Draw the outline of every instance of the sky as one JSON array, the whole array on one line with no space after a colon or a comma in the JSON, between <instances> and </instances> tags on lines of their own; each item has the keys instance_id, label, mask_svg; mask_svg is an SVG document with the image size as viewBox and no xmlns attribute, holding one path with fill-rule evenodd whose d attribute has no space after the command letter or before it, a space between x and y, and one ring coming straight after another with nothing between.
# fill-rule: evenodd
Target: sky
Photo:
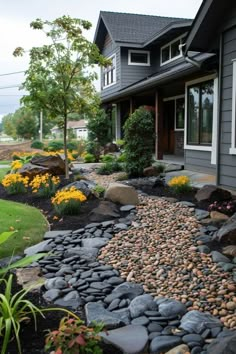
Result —
<instances>
[{"instance_id":1,"label":"sky","mask_svg":"<svg viewBox=\"0 0 236 354\"><path fill-rule=\"evenodd\" d=\"M0 0L0 14L1 14L0 27L0 119L5 115L13 112L20 107L20 99L24 93L17 88L11 86L19 86L24 80L24 73L5 75L6 74L27 70L28 64L28 60L27 56L14 58L12 54L15 48L20 46L27 50L34 46L39 46L45 43L45 37L38 31L30 29L29 23L37 18L45 20L53 20L63 15L89 20L93 25L91 30L87 32L86 36L89 40L93 40L99 13L101 10L108 11L155 15L173 17L194 18L200 6L202 0L38 0ZM99 87L97 82L95 87Z\"/></svg>"}]
</instances>

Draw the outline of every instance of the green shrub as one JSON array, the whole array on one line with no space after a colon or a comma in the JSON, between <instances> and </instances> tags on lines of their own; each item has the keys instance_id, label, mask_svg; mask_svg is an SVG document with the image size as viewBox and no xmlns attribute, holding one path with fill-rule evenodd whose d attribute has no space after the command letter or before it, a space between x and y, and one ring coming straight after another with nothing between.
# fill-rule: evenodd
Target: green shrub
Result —
<instances>
[{"instance_id":1,"label":"green shrub","mask_svg":"<svg viewBox=\"0 0 236 354\"><path fill-rule=\"evenodd\" d=\"M104 175L109 175L115 172L118 172L123 170L122 166L119 162L115 161L111 162L108 162L102 165L101 166L97 171L97 174Z\"/></svg>"},{"instance_id":2,"label":"green shrub","mask_svg":"<svg viewBox=\"0 0 236 354\"><path fill-rule=\"evenodd\" d=\"M127 154L123 153L121 155L117 157L117 161L121 163L127 162L126 161L126 155Z\"/></svg>"},{"instance_id":3,"label":"green shrub","mask_svg":"<svg viewBox=\"0 0 236 354\"><path fill-rule=\"evenodd\" d=\"M158 173L164 173L166 169L166 166L164 164L160 163L156 163L154 164L153 165L153 166Z\"/></svg>"},{"instance_id":4,"label":"green shrub","mask_svg":"<svg viewBox=\"0 0 236 354\"><path fill-rule=\"evenodd\" d=\"M36 140L32 142L31 147L32 148L39 149L43 149L44 147L44 143L40 141Z\"/></svg>"},{"instance_id":5,"label":"green shrub","mask_svg":"<svg viewBox=\"0 0 236 354\"><path fill-rule=\"evenodd\" d=\"M88 153L86 154L85 154L84 158L84 162L87 163L91 163L95 162L95 156L92 154Z\"/></svg>"},{"instance_id":6,"label":"green shrub","mask_svg":"<svg viewBox=\"0 0 236 354\"><path fill-rule=\"evenodd\" d=\"M50 151L55 151L62 150L64 147L64 143L61 141L50 141L47 147L47 150Z\"/></svg>"},{"instance_id":7,"label":"green shrub","mask_svg":"<svg viewBox=\"0 0 236 354\"><path fill-rule=\"evenodd\" d=\"M77 150L78 144L75 142L68 142L67 144L67 148L71 153L73 150Z\"/></svg>"},{"instance_id":8,"label":"green shrub","mask_svg":"<svg viewBox=\"0 0 236 354\"><path fill-rule=\"evenodd\" d=\"M105 163L108 162L113 162L115 160L115 156L107 154L108 155L104 155L100 157L100 160Z\"/></svg>"},{"instance_id":9,"label":"green shrub","mask_svg":"<svg viewBox=\"0 0 236 354\"><path fill-rule=\"evenodd\" d=\"M152 156L154 148L154 118L152 113L144 107L140 107L129 117L125 123L124 127L125 137L125 150L126 158L125 169L129 176L137 177L143 175L143 169L151 165L152 163Z\"/></svg>"},{"instance_id":10,"label":"green shrub","mask_svg":"<svg viewBox=\"0 0 236 354\"><path fill-rule=\"evenodd\" d=\"M121 139L117 139L115 143L116 143L116 144L121 150L123 148L125 144L125 140Z\"/></svg>"},{"instance_id":11,"label":"green shrub","mask_svg":"<svg viewBox=\"0 0 236 354\"><path fill-rule=\"evenodd\" d=\"M86 151L94 156L96 162L99 162L102 149L100 144L97 140L91 141L89 139L86 145Z\"/></svg>"}]
</instances>

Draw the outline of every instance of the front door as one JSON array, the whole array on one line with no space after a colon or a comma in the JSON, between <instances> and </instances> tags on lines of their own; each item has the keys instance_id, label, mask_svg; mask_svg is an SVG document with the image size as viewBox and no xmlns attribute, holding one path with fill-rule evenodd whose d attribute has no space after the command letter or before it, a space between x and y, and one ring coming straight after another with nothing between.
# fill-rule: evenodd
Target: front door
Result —
<instances>
[{"instance_id":1,"label":"front door","mask_svg":"<svg viewBox=\"0 0 236 354\"><path fill-rule=\"evenodd\" d=\"M163 150L164 154L174 154L175 146L175 136L174 132L175 126L174 128L175 120L175 100L168 100L170 101L165 101L163 107L163 120L164 118L163 126Z\"/></svg>"}]
</instances>

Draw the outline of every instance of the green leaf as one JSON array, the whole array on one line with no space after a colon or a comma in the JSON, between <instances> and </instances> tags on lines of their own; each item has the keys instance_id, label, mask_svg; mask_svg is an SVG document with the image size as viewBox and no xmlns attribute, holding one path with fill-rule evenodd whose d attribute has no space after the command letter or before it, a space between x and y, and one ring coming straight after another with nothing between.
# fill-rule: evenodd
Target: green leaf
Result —
<instances>
[{"instance_id":1,"label":"green leaf","mask_svg":"<svg viewBox=\"0 0 236 354\"><path fill-rule=\"evenodd\" d=\"M9 271L11 269L24 267L46 256L48 254L46 253L40 253L35 255L29 256L27 256L20 260L7 266L7 267L0 269L0 275L5 273Z\"/></svg>"},{"instance_id":2,"label":"green leaf","mask_svg":"<svg viewBox=\"0 0 236 354\"><path fill-rule=\"evenodd\" d=\"M8 232L4 232L0 234L0 244L2 244L6 242L16 231L10 231Z\"/></svg>"}]
</instances>

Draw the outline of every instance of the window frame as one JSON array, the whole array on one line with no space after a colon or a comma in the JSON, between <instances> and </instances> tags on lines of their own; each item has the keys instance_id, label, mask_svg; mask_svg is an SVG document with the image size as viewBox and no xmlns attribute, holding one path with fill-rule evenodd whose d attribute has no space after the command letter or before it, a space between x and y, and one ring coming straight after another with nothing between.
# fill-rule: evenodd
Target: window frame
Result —
<instances>
[{"instance_id":1,"label":"window frame","mask_svg":"<svg viewBox=\"0 0 236 354\"><path fill-rule=\"evenodd\" d=\"M132 49L128 50L128 65L141 66L150 66L150 51L139 50L135 50ZM132 53L145 54L147 54L147 63L141 63L133 62L131 61L131 57Z\"/></svg>"},{"instance_id":2,"label":"window frame","mask_svg":"<svg viewBox=\"0 0 236 354\"><path fill-rule=\"evenodd\" d=\"M186 107L184 107L184 128L177 128L176 113L176 102L177 100L182 98L183 100L185 97L185 95L183 94L179 95L165 98L163 100L164 102L171 101L175 101L174 106L175 104L175 109L174 124L175 122L174 129L176 131L184 131L185 129L185 113Z\"/></svg>"},{"instance_id":3,"label":"window frame","mask_svg":"<svg viewBox=\"0 0 236 354\"><path fill-rule=\"evenodd\" d=\"M174 39L166 44L160 48L160 66L162 66L172 62L179 58L181 58L183 55L182 51L180 49L180 54L177 56L171 58L171 45L176 42L180 40L180 44L183 44L183 40L185 36L185 34L182 34L182 35ZM169 59L163 62L162 59L162 51L169 47Z\"/></svg>"},{"instance_id":4,"label":"window frame","mask_svg":"<svg viewBox=\"0 0 236 354\"><path fill-rule=\"evenodd\" d=\"M231 127L231 146L229 150L229 154L232 155L236 155L236 81L236 58L232 60L232 115L231 120L232 118Z\"/></svg>"},{"instance_id":5,"label":"window frame","mask_svg":"<svg viewBox=\"0 0 236 354\"><path fill-rule=\"evenodd\" d=\"M115 53L110 56L106 58L108 59L112 59L114 58L115 65L113 66L103 67L102 70L102 76L101 74L102 80L101 79L102 86L102 90L103 90L112 86L116 84L116 53ZM113 70L113 79L114 81L109 84L106 85L105 82L106 81L107 83L107 79L105 80L104 79L104 75L107 77Z\"/></svg>"}]
</instances>

